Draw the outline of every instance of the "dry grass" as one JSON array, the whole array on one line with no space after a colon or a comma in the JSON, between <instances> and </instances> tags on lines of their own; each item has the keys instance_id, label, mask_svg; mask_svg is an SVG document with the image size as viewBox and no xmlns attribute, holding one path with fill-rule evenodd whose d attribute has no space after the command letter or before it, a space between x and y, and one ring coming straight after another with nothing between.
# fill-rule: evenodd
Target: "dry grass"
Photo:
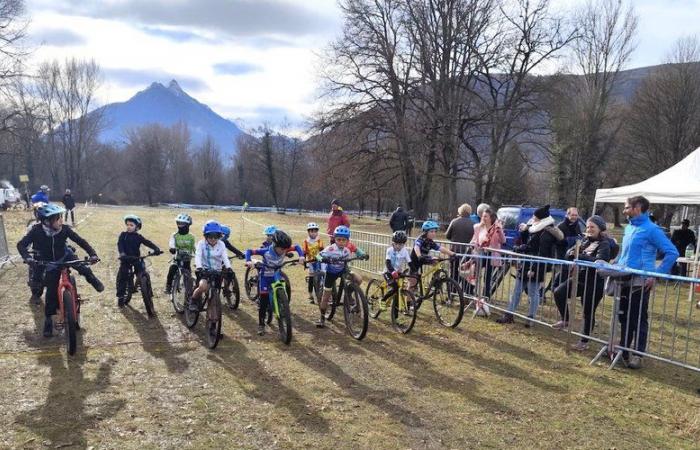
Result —
<instances>
[{"instance_id":1,"label":"dry grass","mask_svg":"<svg viewBox=\"0 0 700 450\"><path fill-rule=\"evenodd\" d=\"M352 341L340 322L318 331L312 323L318 312L302 298L303 274L299 268L292 268L294 340L289 348L280 344L273 333L261 338L255 335L257 316L254 305L245 299L239 310L225 314L224 339L214 352L205 348L200 323L192 334L175 314L165 296L156 297L157 318L148 320L136 298L132 308L117 309L114 294L116 239L125 209L99 208L77 230L95 246L104 261L95 270L108 286L99 296L79 281L83 294L91 298L83 310L84 330L77 355L67 359L60 338L44 339L39 335L43 312L29 304L23 265L0 271L0 302L6 313L0 327L0 397L2 401L0 447L57 448L291 448L694 448L700 437L700 397L695 393L700 377L692 372L651 364L640 372L588 366L590 355L566 355L561 337L540 329L526 330L518 326L504 328L488 320L466 318L457 330L442 329L424 308L412 333L404 337L392 332L386 317L371 322L369 334L363 342ZM262 241L260 228L242 224L240 214L194 212L197 225L212 216L234 226L234 244L242 248ZM142 208L136 211L145 219L144 234L165 248L175 211ZM310 219L305 217L251 215L259 223L273 222L295 229ZM23 231L23 216L6 214L10 242L15 243ZM153 259L154 285L162 288L168 262L166 255ZM363 227L377 227L370 219ZM240 278L241 264L235 263Z\"/></svg>"}]
</instances>

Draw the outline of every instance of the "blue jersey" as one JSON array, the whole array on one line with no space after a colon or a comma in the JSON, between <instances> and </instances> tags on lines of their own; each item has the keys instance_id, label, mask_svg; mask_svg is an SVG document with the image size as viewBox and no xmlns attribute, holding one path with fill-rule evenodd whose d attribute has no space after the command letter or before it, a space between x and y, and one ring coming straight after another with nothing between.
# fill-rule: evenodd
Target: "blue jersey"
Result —
<instances>
[{"instance_id":1,"label":"blue jersey","mask_svg":"<svg viewBox=\"0 0 700 450\"><path fill-rule=\"evenodd\" d=\"M275 267L281 266L284 262L286 258L286 254L291 251L295 251L300 257L304 256L302 249L297 245L294 246L287 249L280 255L276 252L273 246L263 247L256 250L246 250L245 255L246 261L250 261L252 255L258 255L263 257L263 263L267 266L263 268L262 275L265 277L273 277L275 272ZM271 266L273 267L266 267Z\"/></svg>"}]
</instances>

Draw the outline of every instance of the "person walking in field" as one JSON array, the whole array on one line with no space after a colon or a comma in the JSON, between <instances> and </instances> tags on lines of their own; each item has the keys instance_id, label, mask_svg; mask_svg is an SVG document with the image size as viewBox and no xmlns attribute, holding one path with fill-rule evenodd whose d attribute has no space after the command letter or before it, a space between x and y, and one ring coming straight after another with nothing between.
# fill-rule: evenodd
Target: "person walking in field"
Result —
<instances>
[{"instance_id":1,"label":"person walking in field","mask_svg":"<svg viewBox=\"0 0 700 450\"><path fill-rule=\"evenodd\" d=\"M74 211L76 204L70 189L66 189L62 201L66 210L65 215L65 221L67 221L70 213L71 223L74 227L75 221Z\"/></svg>"},{"instance_id":2,"label":"person walking in field","mask_svg":"<svg viewBox=\"0 0 700 450\"><path fill-rule=\"evenodd\" d=\"M338 199L333 199L331 206L331 211L327 223L327 235L330 236L330 244L334 243L333 234L337 227L342 226L350 227L350 223L349 218L342 208Z\"/></svg>"}]
</instances>

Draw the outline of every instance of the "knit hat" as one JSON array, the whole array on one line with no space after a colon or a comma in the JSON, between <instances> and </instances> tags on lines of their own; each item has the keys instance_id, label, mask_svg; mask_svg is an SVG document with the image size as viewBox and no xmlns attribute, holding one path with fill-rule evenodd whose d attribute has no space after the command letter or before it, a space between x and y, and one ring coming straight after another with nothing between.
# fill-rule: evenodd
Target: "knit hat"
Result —
<instances>
[{"instance_id":1,"label":"knit hat","mask_svg":"<svg viewBox=\"0 0 700 450\"><path fill-rule=\"evenodd\" d=\"M338 206L342 206L340 205L340 201L337 199L333 199L331 203L331 205L335 205L334 204Z\"/></svg>"},{"instance_id":2,"label":"knit hat","mask_svg":"<svg viewBox=\"0 0 700 450\"><path fill-rule=\"evenodd\" d=\"M592 215L588 220L593 223L602 231L606 231L607 227L606 222L601 216L597 215Z\"/></svg>"},{"instance_id":3,"label":"knit hat","mask_svg":"<svg viewBox=\"0 0 700 450\"><path fill-rule=\"evenodd\" d=\"M542 207L535 210L534 215L536 217L541 220L546 218L550 216L550 205L546 205Z\"/></svg>"}]
</instances>

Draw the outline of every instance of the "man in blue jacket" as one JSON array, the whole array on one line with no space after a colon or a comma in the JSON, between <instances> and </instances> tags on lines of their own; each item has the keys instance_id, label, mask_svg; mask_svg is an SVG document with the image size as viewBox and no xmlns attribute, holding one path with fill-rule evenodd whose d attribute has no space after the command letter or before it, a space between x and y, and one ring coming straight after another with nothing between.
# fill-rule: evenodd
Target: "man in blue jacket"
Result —
<instances>
[{"instance_id":1,"label":"man in blue jacket","mask_svg":"<svg viewBox=\"0 0 700 450\"><path fill-rule=\"evenodd\" d=\"M661 229L649 219L649 202L644 196L637 196L627 199L623 212L628 218L629 224L625 229L621 251L617 264L633 269L641 270L658 273L669 273L680 254ZM635 277L622 291L620 300L621 346L645 352L646 348L648 332L648 309L649 295L656 279L652 277ZM631 355L623 351L623 357L629 368L637 369L641 367L641 358L637 355ZM656 261L657 252L663 255L662 263L657 267Z\"/></svg>"}]
</instances>

